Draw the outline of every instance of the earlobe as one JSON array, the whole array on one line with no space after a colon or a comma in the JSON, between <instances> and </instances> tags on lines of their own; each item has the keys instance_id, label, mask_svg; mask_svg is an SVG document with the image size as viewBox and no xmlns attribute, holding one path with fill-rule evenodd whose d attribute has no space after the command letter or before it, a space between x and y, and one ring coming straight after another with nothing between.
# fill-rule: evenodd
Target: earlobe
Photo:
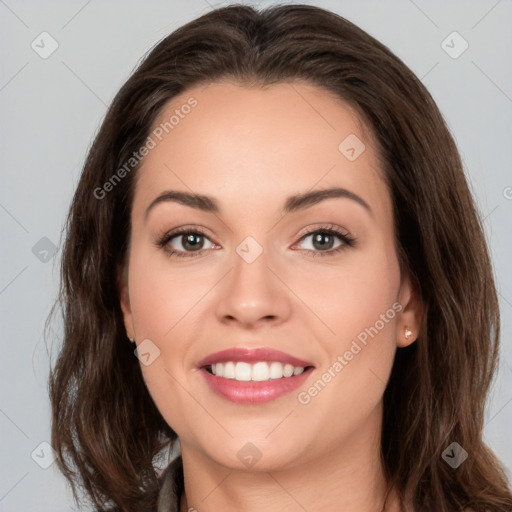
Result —
<instances>
[{"instance_id":1,"label":"earlobe","mask_svg":"<svg viewBox=\"0 0 512 512\"><path fill-rule=\"evenodd\" d=\"M411 331L407 326L404 328L403 337L405 339L401 339L399 334L397 338L397 345L400 347L404 347L409 345L416 341L417 337L413 331Z\"/></svg>"},{"instance_id":2,"label":"earlobe","mask_svg":"<svg viewBox=\"0 0 512 512\"><path fill-rule=\"evenodd\" d=\"M398 347L405 347L410 345L415 342L418 337L423 310L423 306L420 297L418 286L414 286L409 274L407 274L401 284L399 296L399 302L402 307L402 309L397 320L397 325L396 338Z\"/></svg>"}]
</instances>

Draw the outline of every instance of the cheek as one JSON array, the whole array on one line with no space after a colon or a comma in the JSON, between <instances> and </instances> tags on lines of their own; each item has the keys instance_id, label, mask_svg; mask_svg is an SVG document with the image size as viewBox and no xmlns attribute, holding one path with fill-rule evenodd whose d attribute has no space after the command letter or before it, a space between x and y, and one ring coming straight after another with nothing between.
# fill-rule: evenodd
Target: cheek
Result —
<instances>
[{"instance_id":1,"label":"cheek","mask_svg":"<svg viewBox=\"0 0 512 512\"><path fill-rule=\"evenodd\" d=\"M154 340L157 344L172 336L173 331L179 328L179 324L186 315L188 321L194 314L194 308L208 288L208 278L206 281L194 271L194 275L184 267L180 269L175 265L173 270L170 262L160 254L148 254L148 251L142 251L138 254L134 253L130 263L129 281L130 285L130 301L138 336Z\"/></svg>"},{"instance_id":2,"label":"cheek","mask_svg":"<svg viewBox=\"0 0 512 512\"><path fill-rule=\"evenodd\" d=\"M170 271L170 264L164 256L142 249L131 254L129 271L130 303L138 341L149 339L157 347L149 349L152 354L159 353L149 365L140 364L143 377L148 390L155 404L169 425L178 432L187 431L190 427L188 423L183 424L182 415L179 411L190 409L190 397L179 384L186 381L184 360L187 340L186 331L190 321L194 319L194 306L202 294L198 281L185 271ZM197 415L197 421L201 420L199 411L189 411L189 416Z\"/></svg>"},{"instance_id":3,"label":"cheek","mask_svg":"<svg viewBox=\"0 0 512 512\"><path fill-rule=\"evenodd\" d=\"M400 279L398 262L392 249L375 243L374 247L348 254L345 260L337 267L324 267L307 279L297 279L293 289L322 323L317 331L328 344L326 347L331 354L344 348L361 333L376 324L381 337L390 337L396 312L392 307L397 298ZM381 315L385 316L385 321L382 326Z\"/></svg>"},{"instance_id":4,"label":"cheek","mask_svg":"<svg viewBox=\"0 0 512 512\"><path fill-rule=\"evenodd\" d=\"M381 399L392 367L396 349L395 328L399 306L396 302L398 294L400 278L399 266L393 250L382 245L369 250L354 252L343 267L314 286L308 283L311 309L317 312L323 323L316 332L323 333L321 340L324 356L313 389L304 389L306 401L309 397L315 402L313 407L320 411L326 408L342 429L350 429L373 409ZM346 416L347 411L352 411L352 420Z\"/></svg>"}]
</instances>

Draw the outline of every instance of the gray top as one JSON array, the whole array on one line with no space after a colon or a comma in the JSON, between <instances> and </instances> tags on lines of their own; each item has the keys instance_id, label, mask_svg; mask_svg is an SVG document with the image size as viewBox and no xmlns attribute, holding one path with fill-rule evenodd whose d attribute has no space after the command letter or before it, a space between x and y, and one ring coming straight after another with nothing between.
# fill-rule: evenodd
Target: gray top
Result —
<instances>
[{"instance_id":1,"label":"gray top","mask_svg":"<svg viewBox=\"0 0 512 512\"><path fill-rule=\"evenodd\" d=\"M184 482L182 460L181 456L176 457L164 471L161 476L162 482L162 486L160 490L157 505L157 512L180 512L180 501L184 488Z\"/></svg>"}]
</instances>

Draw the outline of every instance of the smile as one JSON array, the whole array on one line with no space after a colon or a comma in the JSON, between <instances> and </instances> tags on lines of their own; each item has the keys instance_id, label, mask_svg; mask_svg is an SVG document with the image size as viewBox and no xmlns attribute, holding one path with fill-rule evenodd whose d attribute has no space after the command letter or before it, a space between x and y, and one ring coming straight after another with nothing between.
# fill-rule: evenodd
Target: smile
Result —
<instances>
[{"instance_id":1,"label":"smile","mask_svg":"<svg viewBox=\"0 0 512 512\"><path fill-rule=\"evenodd\" d=\"M301 386L314 369L313 365L306 361L274 349L256 349L234 348L213 354L204 359L198 364L200 371L208 386L214 393L232 402L239 404L250 404L254 405L269 402L289 393Z\"/></svg>"}]
</instances>

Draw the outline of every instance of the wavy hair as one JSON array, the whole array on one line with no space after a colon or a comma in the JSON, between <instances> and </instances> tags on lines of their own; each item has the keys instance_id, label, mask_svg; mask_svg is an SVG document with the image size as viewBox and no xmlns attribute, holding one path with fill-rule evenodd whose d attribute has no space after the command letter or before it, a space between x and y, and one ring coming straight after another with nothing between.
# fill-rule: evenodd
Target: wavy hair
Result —
<instances>
[{"instance_id":1,"label":"wavy hair","mask_svg":"<svg viewBox=\"0 0 512 512\"><path fill-rule=\"evenodd\" d=\"M61 283L58 303L63 319L63 344L51 371L49 387L52 407L52 444L57 453L59 467L69 481L77 502L79 486L97 508L112 503L126 511L154 510L159 487L154 457L164 449L174 445L178 437L160 414L147 391L132 344L127 341L118 295L118 272L125 267L130 233L130 214L138 165L114 183L106 198L98 192L145 142L155 119L169 101L192 86L226 80L242 85L265 85L305 80L353 106L374 137L383 173L393 201L397 251L402 271L411 274L425 308L418 340L409 347L398 349L384 397L381 456L388 481L395 483L405 511L449 512L470 508L474 511L511 511L512 497L503 466L482 440L486 397L497 366L500 324L497 296L482 224L468 187L457 147L433 99L417 77L389 49L349 21L329 11L307 5L283 5L260 10L238 4L212 11L186 24L162 40L145 57L114 98L89 151L67 217L61 268ZM456 440L470 455L456 471L441 458L442 452Z\"/></svg>"}]
</instances>

